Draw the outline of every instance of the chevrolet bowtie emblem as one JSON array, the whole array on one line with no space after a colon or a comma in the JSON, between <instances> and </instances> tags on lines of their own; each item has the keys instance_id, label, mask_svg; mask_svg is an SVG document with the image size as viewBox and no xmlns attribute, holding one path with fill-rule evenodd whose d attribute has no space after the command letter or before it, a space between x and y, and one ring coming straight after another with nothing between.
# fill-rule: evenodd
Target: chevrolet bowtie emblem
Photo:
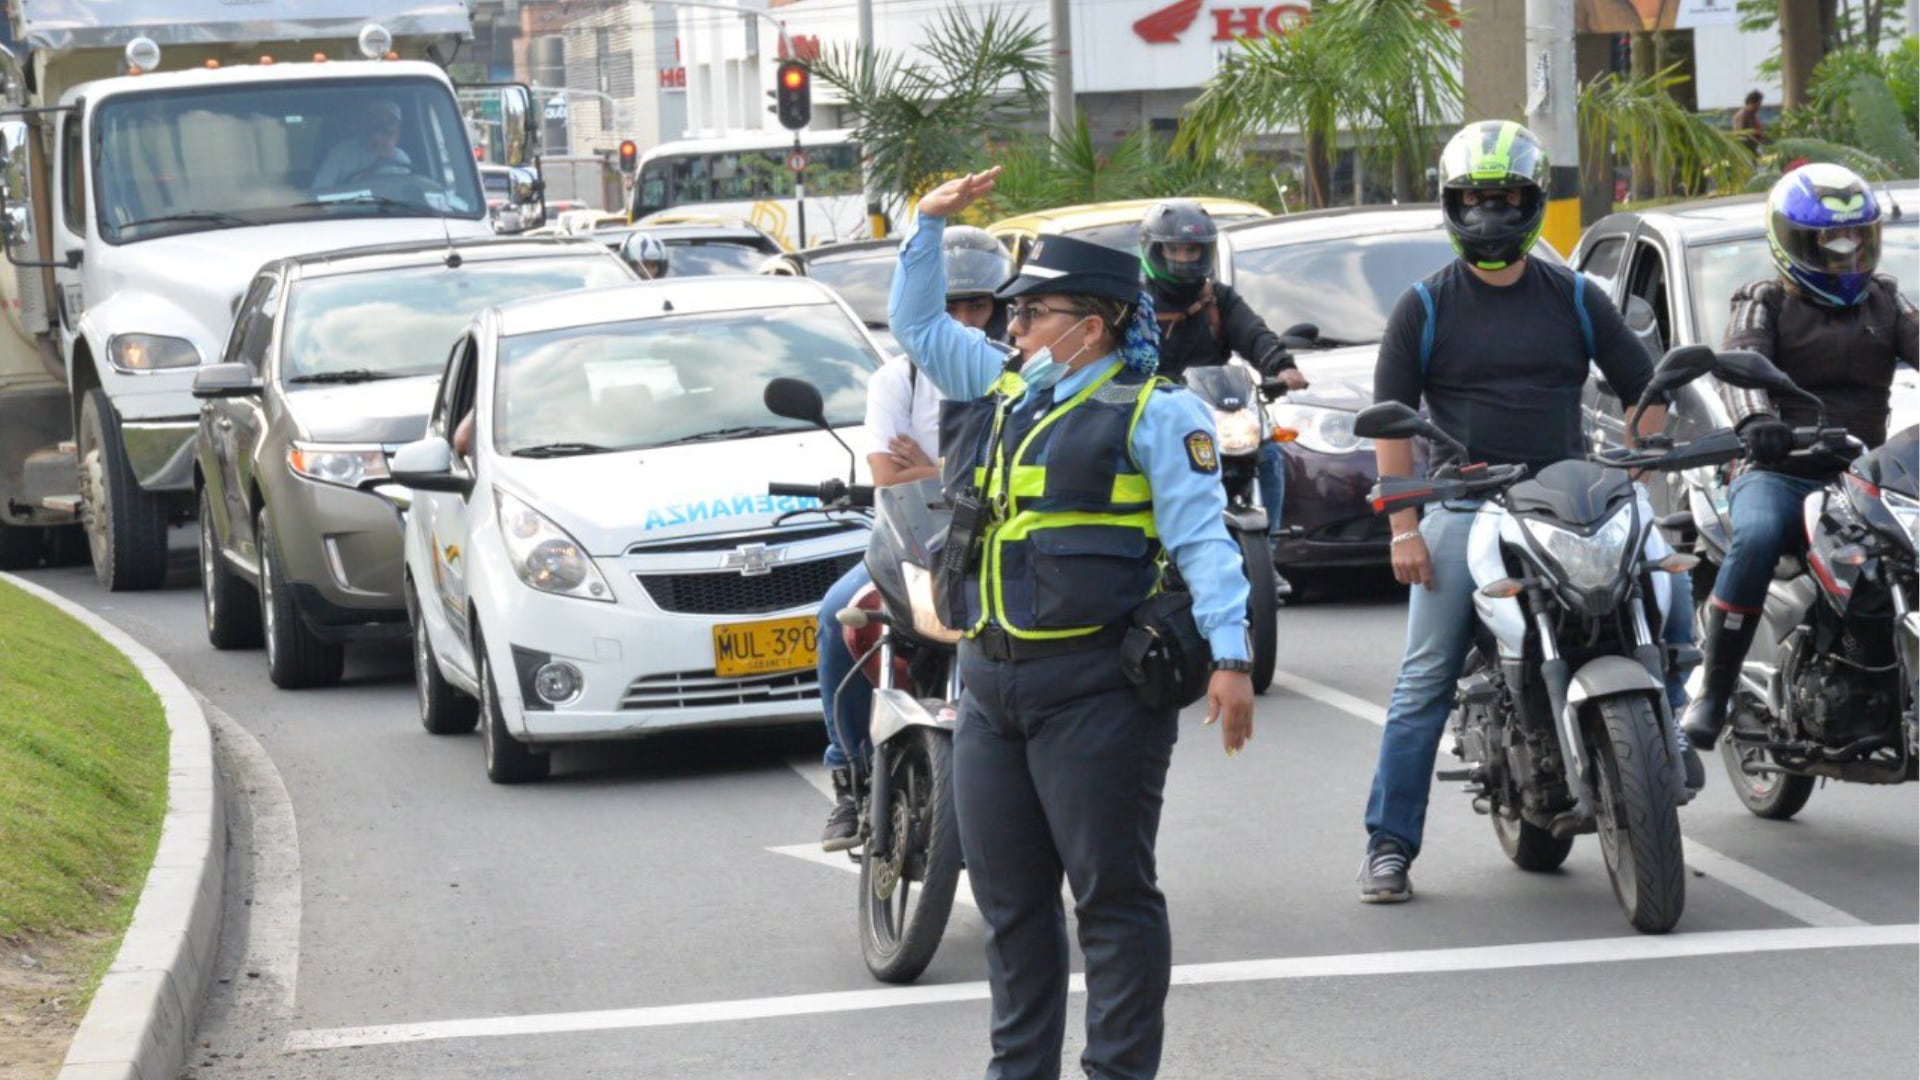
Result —
<instances>
[{"instance_id":1,"label":"chevrolet bowtie emblem","mask_svg":"<svg viewBox=\"0 0 1920 1080\"><path fill-rule=\"evenodd\" d=\"M737 570L744 576L764 576L771 573L775 564L783 560L785 555L784 551L770 551L765 544L756 543L741 546L723 557L722 569Z\"/></svg>"}]
</instances>

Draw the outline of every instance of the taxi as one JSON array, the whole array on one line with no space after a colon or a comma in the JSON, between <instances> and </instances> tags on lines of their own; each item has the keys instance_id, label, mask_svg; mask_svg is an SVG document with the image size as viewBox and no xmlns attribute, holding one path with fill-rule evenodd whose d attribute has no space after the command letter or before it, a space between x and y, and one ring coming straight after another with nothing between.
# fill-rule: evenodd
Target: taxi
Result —
<instances>
[{"instance_id":1,"label":"taxi","mask_svg":"<svg viewBox=\"0 0 1920 1080\"><path fill-rule=\"evenodd\" d=\"M500 784L544 778L555 746L690 728L820 721L815 610L830 587L864 555L865 527L807 512L815 500L768 495L770 481L848 476L848 454L836 440L859 441L869 377L883 359L851 310L825 286L806 278L680 277L526 300L482 311L453 349L424 439L401 448L392 458L393 481L413 490L405 537L405 581L421 721L432 734L481 731L487 776ZM767 381L785 375L809 381L822 390L829 431L773 416L761 400Z\"/></svg>"}]
</instances>

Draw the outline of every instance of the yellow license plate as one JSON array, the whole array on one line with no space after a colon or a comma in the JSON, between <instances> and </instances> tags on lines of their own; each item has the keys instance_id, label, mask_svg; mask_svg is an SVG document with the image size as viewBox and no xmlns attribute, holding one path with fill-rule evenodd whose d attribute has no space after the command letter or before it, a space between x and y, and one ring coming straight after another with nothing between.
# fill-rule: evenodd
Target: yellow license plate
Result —
<instances>
[{"instance_id":1,"label":"yellow license plate","mask_svg":"<svg viewBox=\"0 0 1920 1080\"><path fill-rule=\"evenodd\" d=\"M734 677L783 672L810 668L816 665L818 625L816 617L805 616L747 623L724 624L713 627L715 674L720 677Z\"/></svg>"}]
</instances>

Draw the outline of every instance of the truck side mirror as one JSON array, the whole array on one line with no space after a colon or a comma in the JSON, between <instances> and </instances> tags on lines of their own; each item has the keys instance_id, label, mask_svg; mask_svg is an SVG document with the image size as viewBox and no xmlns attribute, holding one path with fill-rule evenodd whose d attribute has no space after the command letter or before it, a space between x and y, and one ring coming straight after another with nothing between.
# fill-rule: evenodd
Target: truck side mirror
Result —
<instances>
[{"instance_id":1,"label":"truck side mirror","mask_svg":"<svg viewBox=\"0 0 1920 1080\"><path fill-rule=\"evenodd\" d=\"M30 159L30 127L23 121L0 122L0 205L5 209L0 214L0 242L4 242L8 260L16 262L29 262L37 257L32 215L32 175Z\"/></svg>"},{"instance_id":2,"label":"truck side mirror","mask_svg":"<svg viewBox=\"0 0 1920 1080\"><path fill-rule=\"evenodd\" d=\"M500 99L502 129L505 140L505 163L512 166L528 165L537 153L538 130L538 118L533 108L531 91L526 85L516 84L500 88Z\"/></svg>"}]
</instances>

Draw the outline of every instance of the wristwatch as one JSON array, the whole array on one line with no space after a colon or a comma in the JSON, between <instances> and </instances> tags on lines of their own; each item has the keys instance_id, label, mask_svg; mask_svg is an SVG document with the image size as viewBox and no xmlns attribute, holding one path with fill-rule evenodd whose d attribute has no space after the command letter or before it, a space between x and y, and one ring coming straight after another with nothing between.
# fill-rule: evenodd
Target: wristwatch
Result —
<instances>
[{"instance_id":1,"label":"wristwatch","mask_svg":"<svg viewBox=\"0 0 1920 1080\"><path fill-rule=\"evenodd\" d=\"M1252 664L1249 660L1227 659L1214 659L1210 666L1210 671L1227 671L1250 674L1252 670Z\"/></svg>"}]
</instances>

